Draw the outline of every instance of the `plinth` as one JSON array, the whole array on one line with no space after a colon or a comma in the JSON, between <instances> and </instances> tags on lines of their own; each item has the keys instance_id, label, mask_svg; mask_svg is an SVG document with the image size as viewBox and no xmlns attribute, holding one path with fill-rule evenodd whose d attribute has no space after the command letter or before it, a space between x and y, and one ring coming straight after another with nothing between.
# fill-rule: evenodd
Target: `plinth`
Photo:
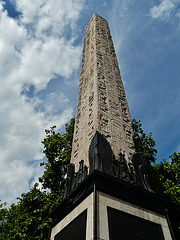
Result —
<instances>
[{"instance_id":1,"label":"plinth","mask_svg":"<svg viewBox=\"0 0 180 240\"><path fill-rule=\"evenodd\" d=\"M103 240L174 240L168 217L166 209L167 202L155 194L139 187L131 184L98 171L94 170L79 186L78 188L71 192L71 194L52 212L51 216L53 220L50 238L52 240L94 240L98 239Z\"/></svg>"}]
</instances>

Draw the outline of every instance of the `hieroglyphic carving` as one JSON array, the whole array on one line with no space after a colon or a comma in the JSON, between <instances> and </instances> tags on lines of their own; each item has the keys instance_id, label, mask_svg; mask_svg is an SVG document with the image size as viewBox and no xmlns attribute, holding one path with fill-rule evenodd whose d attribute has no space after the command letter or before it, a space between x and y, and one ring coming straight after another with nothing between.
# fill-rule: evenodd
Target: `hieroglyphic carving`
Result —
<instances>
[{"instance_id":1,"label":"hieroglyphic carving","mask_svg":"<svg viewBox=\"0 0 180 240\"><path fill-rule=\"evenodd\" d=\"M134 152L133 134L128 106L116 56L107 21L96 14L94 14L86 26L85 30L84 43L80 76L79 90L76 115L74 138L73 142L71 163L74 163L77 171L79 160L84 159L86 165L88 166L88 148L93 136L97 130L106 137L112 148L114 155L118 158L120 153L125 154L125 158L129 162Z\"/></svg>"}]
</instances>

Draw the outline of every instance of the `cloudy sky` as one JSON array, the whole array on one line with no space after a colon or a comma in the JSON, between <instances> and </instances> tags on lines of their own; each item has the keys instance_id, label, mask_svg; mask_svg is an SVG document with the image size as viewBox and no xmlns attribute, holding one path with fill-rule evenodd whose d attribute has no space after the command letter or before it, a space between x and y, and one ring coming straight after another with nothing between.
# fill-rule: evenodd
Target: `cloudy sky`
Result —
<instances>
[{"instance_id":1,"label":"cloudy sky","mask_svg":"<svg viewBox=\"0 0 180 240\"><path fill-rule=\"evenodd\" d=\"M140 119L143 124L143 128L146 133L152 132L157 144L159 162L176 151L180 151L180 42L180 4L179 0L67 0L0 0L0 134L0 199L10 204L23 192L27 192L36 180L42 175L43 169L39 165L43 158L41 141L45 137L44 129L56 125L60 132L64 130L64 124L70 120L75 114L81 58L83 43L84 29L86 24L94 12L108 20L118 59L132 118Z\"/></svg>"}]
</instances>

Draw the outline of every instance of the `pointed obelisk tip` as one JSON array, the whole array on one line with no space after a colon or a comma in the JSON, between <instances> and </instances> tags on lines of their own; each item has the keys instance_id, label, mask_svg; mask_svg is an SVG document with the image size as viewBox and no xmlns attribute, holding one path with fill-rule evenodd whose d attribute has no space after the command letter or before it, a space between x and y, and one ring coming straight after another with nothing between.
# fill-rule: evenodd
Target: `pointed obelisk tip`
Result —
<instances>
[{"instance_id":1,"label":"pointed obelisk tip","mask_svg":"<svg viewBox=\"0 0 180 240\"><path fill-rule=\"evenodd\" d=\"M91 20L95 18L96 17L102 18L102 19L107 20L105 19L103 17L96 13L94 13L90 19Z\"/></svg>"},{"instance_id":2,"label":"pointed obelisk tip","mask_svg":"<svg viewBox=\"0 0 180 240\"><path fill-rule=\"evenodd\" d=\"M92 17L95 16L100 16L96 13L95 12L92 16Z\"/></svg>"}]
</instances>

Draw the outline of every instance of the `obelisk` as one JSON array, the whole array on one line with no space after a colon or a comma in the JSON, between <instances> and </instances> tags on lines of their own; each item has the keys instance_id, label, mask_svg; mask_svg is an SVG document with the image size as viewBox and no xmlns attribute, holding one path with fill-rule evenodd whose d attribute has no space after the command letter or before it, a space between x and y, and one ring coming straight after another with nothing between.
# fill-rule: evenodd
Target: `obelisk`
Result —
<instances>
[{"instance_id":1,"label":"obelisk","mask_svg":"<svg viewBox=\"0 0 180 240\"><path fill-rule=\"evenodd\" d=\"M84 44L78 96L74 135L72 150L71 162L67 167L66 188L64 200L51 212L52 223L50 231L50 240L143 240L174 240L166 210L167 206L165 201L153 192L148 182L148 177L145 170L141 153L136 153L134 147L132 125L127 102L116 56L107 21L98 15L94 13L85 28Z\"/></svg>"},{"instance_id":2,"label":"obelisk","mask_svg":"<svg viewBox=\"0 0 180 240\"><path fill-rule=\"evenodd\" d=\"M74 136L72 148L71 163L75 163L75 168L77 171L80 160L84 160L85 165L89 166L88 159L88 149L91 141L96 131L102 134L107 139L111 146L114 156L118 159L120 153L124 154L127 162L131 161L134 151L133 134L132 125L125 93L116 55L107 21L95 13L94 13L85 28L84 44L80 77L75 124Z\"/></svg>"}]
</instances>

